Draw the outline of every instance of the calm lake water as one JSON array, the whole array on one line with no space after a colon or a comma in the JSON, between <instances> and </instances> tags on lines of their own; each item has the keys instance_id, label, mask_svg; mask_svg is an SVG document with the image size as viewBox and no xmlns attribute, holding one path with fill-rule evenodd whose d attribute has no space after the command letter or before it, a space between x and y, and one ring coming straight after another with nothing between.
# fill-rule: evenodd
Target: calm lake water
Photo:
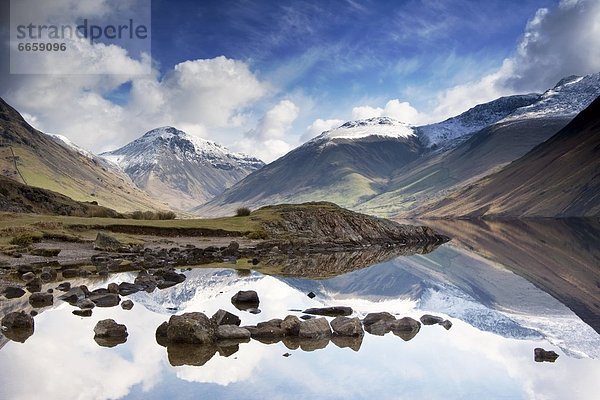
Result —
<instances>
[{"instance_id":1,"label":"calm lake water","mask_svg":"<svg viewBox=\"0 0 600 400\"><path fill-rule=\"evenodd\" d=\"M128 312L119 307L94 309L92 318L74 317L71 305L58 301L35 317L35 334L23 343L0 340L0 399L107 399L111 398L148 399L303 399L597 399L600 392L600 272L599 227L597 221L563 221L559 222L497 223L437 222L434 227L453 237L452 241L427 254L402 257L322 280L240 273L225 269L193 269L182 284L150 294L143 292L128 296L136 305ZM300 312L290 311L326 305L350 305L359 317L378 310L417 319L427 312L453 321L449 331L438 325L424 326L412 340L406 341L391 333L381 337L368 334L344 348L333 342L308 343L291 350L284 343L264 344L254 340L241 344L236 352L226 351L212 355L170 352L155 341L155 328L175 313L198 311L211 315L220 308L239 315L243 326ZM128 342L111 348L101 347L93 340L95 323L108 317L128 326ZM235 309L229 298L239 290L257 290L262 313L255 315ZM104 281L76 281L91 288L104 287L110 282L133 281L135 273L116 274ZM561 356L553 363L535 363L533 353L536 346L555 351ZM2 299L2 313L25 307L26 299L11 302ZM306 294L312 290L317 296L311 300Z\"/></svg>"}]
</instances>

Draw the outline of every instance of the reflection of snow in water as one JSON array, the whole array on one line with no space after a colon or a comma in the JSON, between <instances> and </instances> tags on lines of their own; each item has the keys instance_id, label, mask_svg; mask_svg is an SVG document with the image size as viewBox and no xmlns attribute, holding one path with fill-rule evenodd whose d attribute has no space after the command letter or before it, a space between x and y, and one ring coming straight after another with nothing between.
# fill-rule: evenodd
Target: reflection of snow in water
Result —
<instances>
[{"instance_id":1,"label":"reflection of snow in water","mask_svg":"<svg viewBox=\"0 0 600 400\"><path fill-rule=\"evenodd\" d=\"M563 328L575 318L569 314L559 321L546 315L511 314L506 310L495 310L481 304L454 285L430 281L420 298L360 296L322 290L316 299L306 297L307 287L326 287L326 281L304 281L300 291L287 281L255 273L242 277L230 270L197 269L189 272L184 284L150 294L143 292L130 296L136 304L132 311L95 308L93 317L85 319L72 316L71 307L64 303L36 317L36 333L24 344L8 343L0 352L0 398L34 398L43 392L45 398L75 398L96 399L126 397L149 399L191 393L196 397L217 398L284 398L304 396L319 398L385 398L412 397L447 398L449 394L466 398L589 398L600 389L600 364L598 360L578 359L559 351L562 357L553 365L533 363L533 347L557 348L539 338L537 331L564 341L552 343L570 348L572 332ZM236 313L245 325L293 313L288 309L302 309L322 305L350 305L359 316L375 311L387 311L417 318L426 311L452 317L454 326L448 331L439 326L424 326L415 338L407 343L392 334L381 337L366 335L359 352L337 348L332 342L323 350L308 353L290 350L281 343L265 345L255 341L241 345L238 352L226 358L217 354L202 367L172 367L168 364L166 350L155 343L154 330L173 313L165 307L178 306L178 312L202 311L210 315L220 308ZM93 328L97 320L111 318L127 325L130 334L127 343L108 349L97 346L93 340ZM261 314L254 315L236 310L229 301L235 291L255 289L261 298ZM599 335L581 329L575 342L593 344ZM476 327L492 325L487 318L506 328L489 333ZM112 276L111 281L133 281L133 274ZM360 279L362 274L354 273L352 279ZM281 357L286 351L293 354L288 358Z\"/></svg>"}]
</instances>

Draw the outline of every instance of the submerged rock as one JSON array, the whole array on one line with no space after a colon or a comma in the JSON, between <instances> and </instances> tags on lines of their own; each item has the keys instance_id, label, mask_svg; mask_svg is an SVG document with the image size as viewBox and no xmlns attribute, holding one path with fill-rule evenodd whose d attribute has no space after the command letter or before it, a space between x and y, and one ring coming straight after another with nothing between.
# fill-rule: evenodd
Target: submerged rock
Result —
<instances>
[{"instance_id":1,"label":"submerged rock","mask_svg":"<svg viewBox=\"0 0 600 400\"><path fill-rule=\"evenodd\" d=\"M3 317L0 323L2 330L2 334L7 338L13 341L24 343L34 332L34 321L32 316L22 311L18 312L12 312Z\"/></svg>"},{"instance_id":2,"label":"submerged rock","mask_svg":"<svg viewBox=\"0 0 600 400\"><path fill-rule=\"evenodd\" d=\"M78 310L73 310L72 313L73 314L77 316L84 317L91 317L92 315L92 309L80 309Z\"/></svg>"},{"instance_id":3,"label":"submerged rock","mask_svg":"<svg viewBox=\"0 0 600 400\"><path fill-rule=\"evenodd\" d=\"M185 344L180 343L176 344L169 344L167 347L167 352L169 363L173 366L182 366L186 365L195 366L203 366L215 355L218 349L216 345L212 343L200 345Z\"/></svg>"},{"instance_id":4,"label":"submerged rock","mask_svg":"<svg viewBox=\"0 0 600 400\"><path fill-rule=\"evenodd\" d=\"M342 348L349 348L356 352L360 350L362 343L364 335L356 336L343 336L335 335L330 339L337 347Z\"/></svg>"},{"instance_id":5,"label":"submerged rock","mask_svg":"<svg viewBox=\"0 0 600 400\"><path fill-rule=\"evenodd\" d=\"M534 351L534 358L535 362L555 362L556 360L559 356L556 352L552 351L548 351L541 348L535 348Z\"/></svg>"},{"instance_id":6,"label":"submerged rock","mask_svg":"<svg viewBox=\"0 0 600 400\"><path fill-rule=\"evenodd\" d=\"M442 323L444 320L442 317L426 314L422 316L421 316L420 320L423 325L433 325Z\"/></svg>"},{"instance_id":7,"label":"submerged rock","mask_svg":"<svg viewBox=\"0 0 600 400\"><path fill-rule=\"evenodd\" d=\"M314 308L310 308L303 311L306 314L318 315L334 317L339 316L347 316L351 315L353 311L351 307L339 306L331 306L333 307Z\"/></svg>"}]
</instances>

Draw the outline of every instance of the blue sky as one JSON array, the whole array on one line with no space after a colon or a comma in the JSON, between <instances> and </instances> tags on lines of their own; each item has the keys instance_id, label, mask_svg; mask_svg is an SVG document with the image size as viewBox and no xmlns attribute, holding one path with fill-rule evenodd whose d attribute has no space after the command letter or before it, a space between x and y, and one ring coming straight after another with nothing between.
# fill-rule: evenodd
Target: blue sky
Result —
<instances>
[{"instance_id":1,"label":"blue sky","mask_svg":"<svg viewBox=\"0 0 600 400\"><path fill-rule=\"evenodd\" d=\"M10 75L4 64L0 80L0 95L24 114L27 120L42 131L63 134L83 147L98 152L118 148L156 126L173 125L187 132L271 161L315 135L349 120L384 115L416 125L440 121L481 103L509 94L545 91L566 75L600 72L600 1L596 0L435 0L221 1L155 0L151 2L151 58L140 57L117 44L109 46L78 43L75 53L65 53L61 61L84 74L57 73L55 64L49 62L47 75ZM123 8L134 12L149 0L65 0L41 3L37 0L19 0L32 2L32 15L50 11L70 22L89 17L90 21L113 22L123 17ZM2 35L8 37L4 11Z\"/></svg>"}]
</instances>

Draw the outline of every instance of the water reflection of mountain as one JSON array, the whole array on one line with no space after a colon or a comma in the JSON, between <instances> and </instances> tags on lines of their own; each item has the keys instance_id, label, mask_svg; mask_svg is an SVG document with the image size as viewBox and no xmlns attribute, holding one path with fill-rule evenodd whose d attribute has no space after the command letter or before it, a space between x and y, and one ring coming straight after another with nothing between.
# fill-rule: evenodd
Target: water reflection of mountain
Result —
<instances>
[{"instance_id":1,"label":"water reflection of mountain","mask_svg":"<svg viewBox=\"0 0 600 400\"><path fill-rule=\"evenodd\" d=\"M423 221L436 229L453 237L453 246L457 246L499 264L521 276L562 302L600 334L600 245L600 223L598 219L561 219L559 220L523 220L507 222L495 221Z\"/></svg>"}]
</instances>

